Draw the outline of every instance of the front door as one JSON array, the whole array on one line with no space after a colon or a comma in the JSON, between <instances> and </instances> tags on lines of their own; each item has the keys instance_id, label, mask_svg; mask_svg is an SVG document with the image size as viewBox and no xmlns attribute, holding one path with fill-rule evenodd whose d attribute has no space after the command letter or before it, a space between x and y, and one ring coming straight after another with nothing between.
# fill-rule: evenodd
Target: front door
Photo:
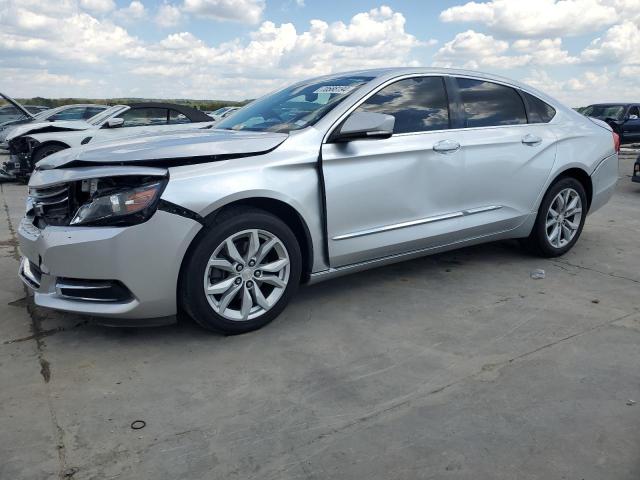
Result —
<instances>
[{"instance_id":1,"label":"front door","mask_svg":"<svg viewBox=\"0 0 640 480\"><path fill-rule=\"evenodd\" d=\"M459 181L461 175L460 152L451 136L448 104L443 78L435 76L423 76L399 80L385 87L366 100L356 111L370 111L393 115L395 119L394 135L387 139L356 140L346 143L328 143L322 146L322 161L326 195L328 244L331 267L338 267L449 242L459 238L461 201L461 193Z\"/></svg>"},{"instance_id":2,"label":"front door","mask_svg":"<svg viewBox=\"0 0 640 480\"><path fill-rule=\"evenodd\" d=\"M640 141L640 111L639 107L634 105L630 107L623 125L623 138L625 142L633 142Z\"/></svg>"}]
</instances>

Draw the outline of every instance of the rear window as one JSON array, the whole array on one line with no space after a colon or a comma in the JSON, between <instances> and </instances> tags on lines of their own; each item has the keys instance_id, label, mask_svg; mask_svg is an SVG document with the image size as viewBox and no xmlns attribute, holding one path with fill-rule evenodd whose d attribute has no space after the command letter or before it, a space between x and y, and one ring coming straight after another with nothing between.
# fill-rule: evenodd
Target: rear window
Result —
<instances>
[{"instance_id":1,"label":"rear window","mask_svg":"<svg viewBox=\"0 0 640 480\"><path fill-rule=\"evenodd\" d=\"M556 112L554 108L538 98L525 92L522 92L528 105L528 117L529 123L548 123L554 117Z\"/></svg>"},{"instance_id":2,"label":"rear window","mask_svg":"<svg viewBox=\"0 0 640 480\"><path fill-rule=\"evenodd\" d=\"M456 78L458 85L464 109L464 128L523 124L527 124L527 119L524 104L521 97L515 89L502 85L487 81L463 78Z\"/></svg>"}]
</instances>

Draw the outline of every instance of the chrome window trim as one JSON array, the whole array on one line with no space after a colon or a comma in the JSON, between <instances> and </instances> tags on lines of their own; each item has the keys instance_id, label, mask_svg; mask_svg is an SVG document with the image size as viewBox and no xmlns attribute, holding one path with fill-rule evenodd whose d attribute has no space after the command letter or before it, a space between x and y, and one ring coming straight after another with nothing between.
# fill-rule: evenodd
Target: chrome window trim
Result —
<instances>
[{"instance_id":1,"label":"chrome window trim","mask_svg":"<svg viewBox=\"0 0 640 480\"><path fill-rule=\"evenodd\" d=\"M333 237L332 240L337 241L349 239L389 231L425 224L466 216L497 210L502 208L502 206L492 205L491 206L479 207L451 213L433 216L415 220L363 230L340 235Z\"/></svg>"},{"instance_id":2,"label":"chrome window trim","mask_svg":"<svg viewBox=\"0 0 640 480\"><path fill-rule=\"evenodd\" d=\"M451 132L483 129L490 128L504 128L543 125L549 125L558 115L558 108L550 103L540 98L535 94L525 89L510 83L471 75L437 73L426 73L406 74L391 78L376 87L357 101L333 123L327 131L322 140L322 145L327 144L327 140L340 123L361 105L374 95L387 86L398 81L412 78L433 77L465 78L493 83L525 92L531 95L549 105L554 109L555 113L549 122L530 123L507 125L496 125L477 127L451 128L436 130L409 132L394 134L390 137L413 135L421 135L435 133L453 131Z\"/></svg>"}]
</instances>

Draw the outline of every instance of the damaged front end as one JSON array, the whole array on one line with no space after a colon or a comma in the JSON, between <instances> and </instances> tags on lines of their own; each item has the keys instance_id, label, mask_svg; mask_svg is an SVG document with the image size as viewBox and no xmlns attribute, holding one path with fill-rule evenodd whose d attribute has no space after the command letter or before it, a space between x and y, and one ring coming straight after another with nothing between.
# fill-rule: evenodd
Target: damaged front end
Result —
<instances>
[{"instance_id":1,"label":"damaged front end","mask_svg":"<svg viewBox=\"0 0 640 480\"><path fill-rule=\"evenodd\" d=\"M34 166L32 160L34 151L39 145L39 141L27 136L21 136L13 139L8 142L9 160L3 166L3 170L8 174L17 179L27 179Z\"/></svg>"},{"instance_id":2,"label":"damaged front end","mask_svg":"<svg viewBox=\"0 0 640 480\"><path fill-rule=\"evenodd\" d=\"M156 209L162 193L168 181L166 170L158 169L133 169L130 173L123 167L116 176L111 171L108 176L81 178L90 173L65 170L67 181L51 184L41 184L42 178L59 176L52 172L38 171L29 188L26 217L32 221L33 225L40 229L50 226L127 226L139 224L149 219Z\"/></svg>"}]
</instances>

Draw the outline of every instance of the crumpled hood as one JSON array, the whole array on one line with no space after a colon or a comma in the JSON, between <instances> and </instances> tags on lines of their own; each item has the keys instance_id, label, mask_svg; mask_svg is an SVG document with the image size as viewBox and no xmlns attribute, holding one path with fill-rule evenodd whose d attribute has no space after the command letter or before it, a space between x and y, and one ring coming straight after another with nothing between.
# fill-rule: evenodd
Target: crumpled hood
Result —
<instances>
[{"instance_id":1,"label":"crumpled hood","mask_svg":"<svg viewBox=\"0 0 640 480\"><path fill-rule=\"evenodd\" d=\"M63 120L53 121L54 122L46 121L30 122L14 126L8 134L7 137L7 141L29 133L40 133L41 131L48 132L46 131L86 130L93 127L92 125L82 120L73 120L65 121Z\"/></svg>"},{"instance_id":2,"label":"crumpled hood","mask_svg":"<svg viewBox=\"0 0 640 480\"><path fill-rule=\"evenodd\" d=\"M235 131L208 129L195 129L186 131L145 134L107 142L103 142L83 147L64 150L47 157L38 163L37 168L42 170L74 166L116 165L129 164L151 166L174 166L184 164L202 163L231 158L256 155L268 152L282 143L289 136L283 133Z\"/></svg>"}]
</instances>

